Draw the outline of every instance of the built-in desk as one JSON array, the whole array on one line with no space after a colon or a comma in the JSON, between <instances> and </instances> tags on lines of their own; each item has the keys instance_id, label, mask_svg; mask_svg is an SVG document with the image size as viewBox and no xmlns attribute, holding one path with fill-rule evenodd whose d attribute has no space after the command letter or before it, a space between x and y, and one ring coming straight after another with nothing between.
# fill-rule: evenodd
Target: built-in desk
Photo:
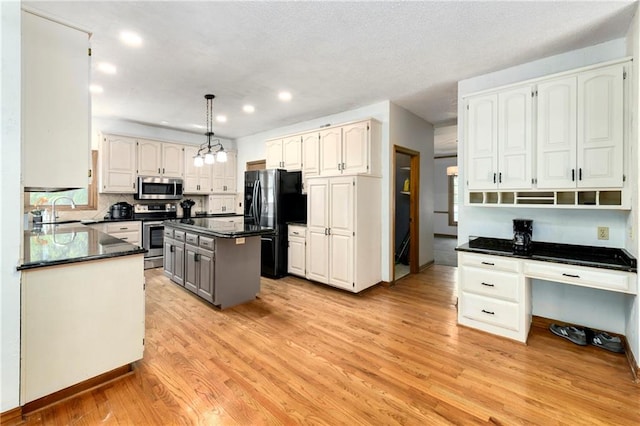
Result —
<instances>
[{"instance_id":1,"label":"built-in desk","mask_svg":"<svg viewBox=\"0 0 640 426\"><path fill-rule=\"evenodd\" d=\"M459 296L458 323L494 334L526 342L531 324L531 279L540 279L560 283L637 295L637 261L623 249L543 243L535 243L530 255L516 255L511 252L511 240L482 238L458 247L458 275Z\"/></svg>"}]
</instances>

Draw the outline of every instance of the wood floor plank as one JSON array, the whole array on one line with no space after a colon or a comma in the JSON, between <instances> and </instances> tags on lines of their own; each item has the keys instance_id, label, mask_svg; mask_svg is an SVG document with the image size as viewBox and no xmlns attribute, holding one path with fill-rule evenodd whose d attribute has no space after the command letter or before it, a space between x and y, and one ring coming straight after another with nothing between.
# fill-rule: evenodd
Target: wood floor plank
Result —
<instances>
[{"instance_id":1,"label":"wood floor plank","mask_svg":"<svg viewBox=\"0 0 640 426\"><path fill-rule=\"evenodd\" d=\"M283 425L396 424L400 425L493 424L597 424L640 425L640 386L632 381L624 356L592 347L580 347L551 334L543 327L533 327L527 345L457 326L455 267L433 266L418 274L409 276L390 287L377 286L357 295L290 276L279 280L262 279L260 296L254 301L222 311L207 304L165 278L159 269L147 270L145 358L136 364L135 374L33 413L20 424L35 425Z\"/></svg>"}]
</instances>

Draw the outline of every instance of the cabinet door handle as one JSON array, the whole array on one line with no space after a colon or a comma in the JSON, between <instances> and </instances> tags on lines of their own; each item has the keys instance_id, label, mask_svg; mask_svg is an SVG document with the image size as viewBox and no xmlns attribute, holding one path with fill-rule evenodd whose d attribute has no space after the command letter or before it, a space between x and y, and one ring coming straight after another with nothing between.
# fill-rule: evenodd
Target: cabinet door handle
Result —
<instances>
[{"instance_id":1,"label":"cabinet door handle","mask_svg":"<svg viewBox=\"0 0 640 426\"><path fill-rule=\"evenodd\" d=\"M341 163L338 163L337 167L339 171L340 169L341 171Z\"/></svg>"},{"instance_id":2,"label":"cabinet door handle","mask_svg":"<svg viewBox=\"0 0 640 426\"><path fill-rule=\"evenodd\" d=\"M162 172L164 175L165 171L165 168L162 168Z\"/></svg>"},{"instance_id":3,"label":"cabinet door handle","mask_svg":"<svg viewBox=\"0 0 640 426\"><path fill-rule=\"evenodd\" d=\"M481 282L481 285L489 287L495 287L495 285L490 283Z\"/></svg>"},{"instance_id":4,"label":"cabinet door handle","mask_svg":"<svg viewBox=\"0 0 640 426\"><path fill-rule=\"evenodd\" d=\"M328 235L328 233L327 230L328 232L327 228L324 228L324 235Z\"/></svg>"},{"instance_id":5,"label":"cabinet door handle","mask_svg":"<svg viewBox=\"0 0 640 426\"><path fill-rule=\"evenodd\" d=\"M194 256L194 261L197 262L200 260L200 255L197 253L195 253Z\"/></svg>"},{"instance_id":6,"label":"cabinet door handle","mask_svg":"<svg viewBox=\"0 0 640 426\"><path fill-rule=\"evenodd\" d=\"M503 182L502 181L502 174L500 171L499 176L499 183Z\"/></svg>"},{"instance_id":7,"label":"cabinet door handle","mask_svg":"<svg viewBox=\"0 0 640 426\"><path fill-rule=\"evenodd\" d=\"M493 182L495 185L496 181L496 177L497 177L496 175L498 174L494 173L493 174Z\"/></svg>"},{"instance_id":8,"label":"cabinet door handle","mask_svg":"<svg viewBox=\"0 0 640 426\"><path fill-rule=\"evenodd\" d=\"M574 278L580 278L580 276L578 275L563 273L562 275L567 277Z\"/></svg>"},{"instance_id":9,"label":"cabinet door handle","mask_svg":"<svg viewBox=\"0 0 640 426\"><path fill-rule=\"evenodd\" d=\"M299 235L299 232L295 231L294 230L293 234L298 235Z\"/></svg>"},{"instance_id":10,"label":"cabinet door handle","mask_svg":"<svg viewBox=\"0 0 640 426\"><path fill-rule=\"evenodd\" d=\"M342 170L345 170L346 166L346 165L344 162L340 164L342 164Z\"/></svg>"},{"instance_id":11,"label":"cabinet door handle","mask_svg":"<svg viewBox=\"0 0 640 426\"><path fill-rule=\"evenodd\" d=\"M488 311L484 309L482 309L482 312L490 315L495 315L495 312L492 311Z\"/></svg>"},{"instance_id":12,"label":"cabinet door handle","mask_svg":"<svg viewBox=\"0 0 640 426\"><path fill-rule=\"evenodd\" d=\"M572 181L575 181L575 169L572 169Z\"/></svg>"},{"instance_id":13,"label":"cabinet door handle","mask_svg":"<svg viewBox=\"0 0 640 426\"><path fill-rule=\"evenodd\" d=\"M161 171L160 170L162 169L158 168L158 173L160 174Z\"/></svg>"},{"instance_id":14,"label":"cabinet door handle","mask_svg":"<svg viewBox=\"0 0 640 426\"><path fill-rule=\"evenodd\" d=\"M175 248L172 244L170 247L170 252L174 252Z\"/></svg>"},{"instance_id":15,"label":"cabinet door handle","mask_svg":"<svg viewBox=\"0 0 640 426\"><path fill-rule=\"evenodd\" d=\"M582 168L579 168L579 172L578 177L579 175L579 180L582 180Z\"/></svg>"},{"instance_id":16,"label":"cabinet door handle","mask_svg":"<svg viewBox=\"0 0 640 426\"><path fill-rule=\"evenodd\" d=\"M496 265L495 264L491 262L488 262L482 261L481 264L492 266Z\"/></svg>"}]
</instances>

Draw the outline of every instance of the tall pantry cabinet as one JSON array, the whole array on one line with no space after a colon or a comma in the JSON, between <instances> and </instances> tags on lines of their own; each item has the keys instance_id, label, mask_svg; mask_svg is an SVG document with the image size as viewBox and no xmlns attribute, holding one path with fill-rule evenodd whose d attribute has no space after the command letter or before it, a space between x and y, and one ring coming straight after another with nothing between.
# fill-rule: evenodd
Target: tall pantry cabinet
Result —
<instances>
[{"instance_id":1,"label":"tall pantry cabinet","mask_svg":"<svg viewBox=\"0 0 640 426\"><path fill-rule=\"evenodd\" d=\"M308 216L307 221L307 278L316 281L354 292L358 292L380 282L381 278L381 185L379 177L360 175L338 177L309 177L307 183Z\"/></svg>"}]
</instances>

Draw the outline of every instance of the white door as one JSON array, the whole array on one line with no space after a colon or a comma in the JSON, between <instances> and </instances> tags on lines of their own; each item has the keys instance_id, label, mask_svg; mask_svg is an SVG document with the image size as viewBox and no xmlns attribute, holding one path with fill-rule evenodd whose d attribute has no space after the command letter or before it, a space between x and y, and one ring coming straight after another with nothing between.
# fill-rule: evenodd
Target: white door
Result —
<instances>
[{"instance_id":1,"label":"white door","mask_svg":"<svg viewBox=\"0 0 640 426\"><path fill-rule=\"evenodd\" d=\"M208 214L216 214L223 213L224 200L224 196L210 195L208 198L207 210Z\"/></svg>"},{"instance_id":2,"label":"white door","mask_svg":"<svg viewBox=\"0 0 640 426\"><path fill-rule=\"evenodd\" d=\"M469 173L468 178L468 186L469 190L488 189L497 189L498 169L497 164L498 156L497 152L498 140L497 134L498 130L498 117L497 110L498 98L497 94L482 96L469 99L468 106L467 135L468 141L467 147Z\"/></svg>"},{"instance_id":3,"label":"white door","mask_svg":"<svg viewBox=\"0 0 640 426\"><path fill-rule=\"evenodd\" d=\"M138 139L137 150L137 165L138 175L145 176L162 176L162 145L160 142Z\"/></svg>"},{"instance_id":4,"label":"white door","mask_svg":"<svg viewBox=\"0 0 640 426\"><path fill-rule=\"evenodd\" d=\"M175 177L173 178L183 177L184 173L184 150L183 146L178 144L162 143L162 174L167 177Z\"/></svg>"},{"instance_id":5,"label":"white door","mask_svg":"<svg viewBox=\"0 0 640 426\"><path fill-rule=\"evenodd\" d=\"M202 167L206 167L210 168L210 170L212 181L212 192L224 192L225 174L225 163L216 162L215 164L209 165L206 164Z\"/></svg>"},{"instance_id":6,"label":"white door","mask_svg":"<svg viewBox=\"0 0 640 426\"><path fill-rule=\"evenodd\" d=\"M276 140L270 140L266 142L266 169L275 169L283 167L282 162L282 139Z\"/></svg>"},{"instance_id":7,"label":"white door","mask_svg":"<svg viewBox=\"0 0 640 426\"><path fill-rule=\"evenodd\" d=\"M288 246L288 272L300 276L305 276L305 239L298 237L289 237Z\"/></svg>"},{"instance_id":8,"label":"white door","mask_svg":"<svg viewBox=\"0 0 640 426\"><path fill-rule=\"evenodd\" d=\"M533 89L530 85L504 92L498 93L498 188L503 189L532 189L532 178L533 150L532 146L533 124L532 97Z\"/></svg>"},{"instance_id":9,"label":"white door","mask_svg":"<svg viewBox=\"0 0 640 426\"><path fill-rule=\"evenodd\" d=\"M222 197L222 212L225 213L231 213L235 212L235 196L226 195Z\"/></svg>"},{"instance_id":10,"label":"white door","mask_svg":"<svg viewBox=\"0 0 640 426\"><path fill-rule=\"evenodd\" d=\"M577 142L578 187L623 187L623 65L619 64L602 69L585 72L578 75Z\"/></svg>"},{"instance_id":11,"label":"white door","mask_svg":"<svg viewBox=\"0 0 640 426\"><path fill-rule=\"evenodd\" d=\"M369 171L368 153L369 141L369 125L368 121L345 126L342 129L343 136L342 151L343 163L341 172L350 174L365 173Z\"/></svg>"},{"instance_id":12,"label":"white door","mask_svg":"<svg viewBox=\"0 0 640 426\"><path fill-rule=\"evenodd\" d=\"M329 225L329 284L353 291L354 279L353 268L354 264L353 253L354 205L355 181L353 177L331 178L329 185Z\"/></svg>"},{"instance_id":13,"label":"white door","mask_svg":"<svg viewBox=\"0 0 640 426\"><path fill-rule=\"evenodd\" d=\"M290 171L296 171L302 169L302 149L301 136L294 136L286 138L282 141L282 154L283 168Z\"/></svg>"},{"instance_id":14,"label":"white door","mask_svg":"<svg viewBox=\"0 0 640 426\"><path fill-rule=\"evenodd\" d=\"M129 193L135 193L136 165L136 140L129 138L109 135L103 138L102 163L101 177L102 179L101 191L106 192Z\"/></svg>"},{"instance_id":15,"label":"white door","mask_svg":"<svg viewBox=\"0 0 640 426\"><path fill-rule=\"evenodd\" d=\"M318 178L312 178L308 180L307 203L308 214L307 227L307 248L306 259L308 260L307 267L307 278L313 280L324 283L328 283L329 271L329 240L328 236L329 220L329 186L328 179Z\"/></svg>"},{"instance_id":16,"label":"white door","mask_svg":"<svg viewBox=\"0 0 640 426\"><path fill-rule=\"evenodd\" d=\"M303 174L306 176L311 176L318 175L319 171L319 132L313 132L302 135L303 168Z\"/></svg>"},{"instance_id":17,"label":"white door","mask_svg":"<svg viewBox=\"0 0 640 426\"><path fill-rule=\"evenodd\" d=\"M537 127L537 187L557 189L566 188L575 188L577 179L576 158L576 77L572 76L538 84Z\"/></svg>"},{"instance_id":18,"label":"white door","mask_svg":"<svg viewBox=\"0 0 640 426\"><path fill-rule=\"evenodd\" d=\"M342 153L342 128L331 128L320 132L319 148L320 158L320 175L326 176L337 175L341 175Z\"/></svg>"},{"instance_id":19,"label":"white door","mask_svg":"<svg viewBox=\"0 0 640 426\"><path fill-rule=\"evenodd\" d=\"M224 175L223 188L225 192L235 193L237 184L237 156L235 152L227 152L227 162L223 163L224 167Z\"/></svg>"},{"instance_id":20,"label":"white door","mask_svg":"<svg viewBox=\"0 0 640 426\"><path fill-rule=\"evenodd\" d=\"M183 190L185 194L193 194L198 193L199 177L200 177L199 168L194 166L194 158L198 150L198 146L184 146L184 183Z\"/></svg>"}]
</instances>

